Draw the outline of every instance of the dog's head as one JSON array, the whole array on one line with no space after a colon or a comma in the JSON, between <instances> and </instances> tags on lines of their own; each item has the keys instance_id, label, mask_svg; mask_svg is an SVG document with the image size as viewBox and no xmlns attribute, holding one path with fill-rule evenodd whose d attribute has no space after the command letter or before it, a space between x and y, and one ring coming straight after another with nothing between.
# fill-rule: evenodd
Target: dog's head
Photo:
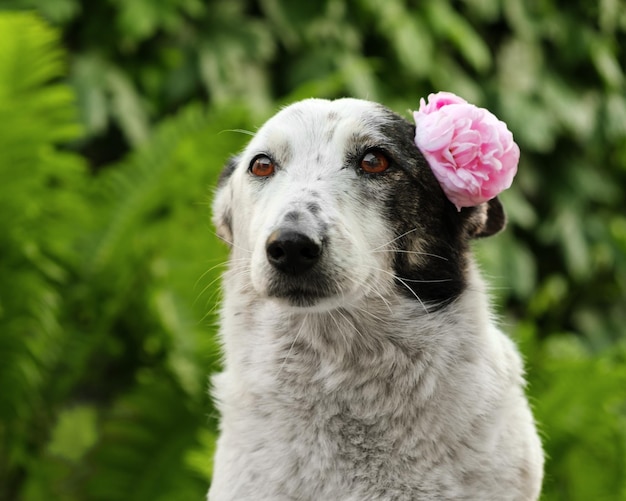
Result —
<instances>
[{"instance_id":1,"label":"dog's head","mask_svg":"<svg viewBox=\"0 0 626 501\"><path fill-rule=\"evenodd\" d=\"M214 203L214 221L219 235L231 245L231 263L250 284L254 293L294 307L322 310L354 303L364 297L386 298L391 293L401 293L434 310L457 298L466 285L469 239L493 235L504 227L505 219L502 207L496 198L480 206L458 211L446 197L428 165L414 143L415 127L385 107L371 102L352 99L330 101L311 99L296 103L280 111L260 129L242 153L231 161L221 175Z\"/></svg>"}]
</instances>

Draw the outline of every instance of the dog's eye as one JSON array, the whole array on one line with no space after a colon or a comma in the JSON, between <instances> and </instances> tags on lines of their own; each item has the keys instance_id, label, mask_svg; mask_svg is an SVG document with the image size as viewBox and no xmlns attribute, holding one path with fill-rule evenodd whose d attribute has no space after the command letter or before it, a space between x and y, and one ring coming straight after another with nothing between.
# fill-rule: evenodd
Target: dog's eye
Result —
<instances>
[{"instance_id":1,"label":"dog's eye","mask_svg":"<svg viewBox=\"0 0 626 501\"><path fill-rule=\"evenodd\" d=\"M364 172L372 174L382 173L388 169L390 165L389 159L380 151L371 151L366 153L362 159L360 165L360 167Z\"/></svg>"},{"instance_id":2,"label":"dog's eye","mask_svg":"<svg viewBox=\"0 0 626 501\"><path fill-rule=\"evenodd\" d=\"M260 155L254 159L250 166L250 172L254 175L258 177L267 177L272 175L275 171L275 164L272 159L264 155Z\"/></svg>"}]
</instances>

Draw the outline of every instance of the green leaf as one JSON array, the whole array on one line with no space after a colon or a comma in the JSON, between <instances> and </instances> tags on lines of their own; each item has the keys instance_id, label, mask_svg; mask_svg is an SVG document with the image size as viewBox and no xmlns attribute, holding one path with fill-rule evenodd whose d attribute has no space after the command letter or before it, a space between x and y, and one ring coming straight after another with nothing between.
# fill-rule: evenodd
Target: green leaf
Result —
<instances>
[{"instance_id":1,"label":"green leaf","mask_svg":"<svg viewBox=\"0 0 626 501\"><path fill-rule=\"evenodd\" d=\"M537 99L519 94L510 94L503 88L501 99L501 117L508 125L521 145L532 151L546 153L553 150L558 132L558 123L552 112L542 103Z\"/></svg>"},{"instance_id":2,"label":"green leaf","mask_svg":"<svg viewBox=\"0 0 626 501\"><path fill-rule=\"evenodd\" d=\"M533 378L530 385L534 398L534 409L539 426L545 430L544 439L546 449L550 451L547 467L551 473L544 483L544 496L548 499L565 499L579 501L590 499L615 499L616 493L623 492L626 482L622 473L626 463L626 397L623 389L626 385L626 346L622 345L606 351L598 357L592 357L578 339L570 335L552 337L545 343L540 356L541 371L536 367L534 372L541 375L541 379Z\"/></svg>"},{"instance_id":3,"label":"green leaf","mask_svg":"<svg viewBox=\"0 0 626 501\"><path fill-rule=\"evenodd\" d=\"M508 220L511 224L517 225L526 229L532 229L536 224L538 220L538 216L536 211L529 201L525 199L515 184L511 189L507 190L500 195L501 200L506 209Z\"/></svg>"},{"instance_id":4,"label":"green leaf","mask_svg":"<svg viewBox=\"0 0 626 501\"><path fill-rule=\"evenodd\" d=\"M605 111L606 119L604 125L608 137L618 143L626 144L626 98L623 93L611 92L606 97ZM618 164L625 165L626 167L626 163L618 162Z\"/></svg>"},{"instance_id":5,"label":"green leaf","mask_svg":"<svg viewBox=\"0 0 626 501\"><path fill-rule=\"evenodd\" d=\"M477 71L482 73L489 69L492 63L491 54L489 48L479 35L466 20L453 9L447 1L439 0L434 1L430 0L426 5L429 23L433 28L435 32L445 40L449 40L456 48L467 62Z\"/></svg>"},{"instance_id":6,"label":"green leaf","mask_svg":"<svg viewBox=\"0 0 626 501\"><path fill-rule=\"evenodd\" d=\"M490 285L494 288L494 294L503 293L525 299L529 297L535 289L537 277L537 269L535 261L529 249L514 240L510 232L506 232L486 242L478 242L475 247L479 260L489 280Z\"/></svg>"},{"instance_id":7,"label":"green leaf","mask_svg":"<svg viewBox=\"0 0 626 501\"><path fill-rule=\"evenodd\" d=\"M82 405L62 411L53 430L48 449L51 454L67 460L73 462L79 461L96 442L98 438L97 423L97 416L96 409L92 406Z\"/></svg>"},{"instance_id":8,"label":"green leaf","mask_svg":"<svg viewBox=\"0 0 626 501\"><path fill-rule=\"evenodd\" d=\"M52 22L58 24L66 24L75 18L81 12L81 4L76 0L35 0L34 2L41 11L43 16Z\"/></svg>"},{"instance_id":9,"label":"green leaf","mask_svg":"<svg viewBox=\"0 0 626 501\"><path fill-rule=\"evenodd\" d=\"M593 42L590 54L597 71L602 78L604 82L610 89L615 90L622 88L625 80L623 71L617 58L615 49L611 47L610 42L604 39L596 38Z\"/></svg>"},{"instance_id":10,"label":"green leaf","mask_svg":"<svg viewBox=\"0 0 626 501\"><path fill-rule=\"evenodd\" d=\"M147 140L149 136L150 128L147 115L145 112L145 107L141 102L141 98L131 82L125 74L112 68L107 75L107 81L112 97L112 111L113 115L121 126L130 143L135 146L139 145Z\"/></svg>"},{"instance_id":11,"label":"green leaf","mask_svg":"<svg viewBox=\"0 0 626 501\"><path fill-rule=\"evenodd\" d=\"M532 39L513 37L504 42L499 48L497 54L498 64L497 73L500 87L506 90L507 95L515 94L530 95L542 87L542 77L544 70L544 54L539 43Z\"/></svg>"},{"instance_id":12,"label":"green leaf","mask_svg":"<svg viewBox=\"0 0 626 501\"><path fill-rule=\"evenodd\" d=\"M185 462L191 470L197 473L209 483L213 474L213 460L216 448L217 435L212 431L204 428L199 431L198 439L199 445L195 448L188 451L185 457Z\"/></svg>"},{"instance_id":13,"label":"green leaf","mask_svg":"<svg viewBox=\"0 0 626 501\"><path fill-rule=\"evenodd\" d=\"M396 0L390 0L383 3L372 0L360 0L363 5L374 17L377 29L384 37L388 39L393 49L394 54L403 70L414 76L426 76L431 69L434 61L434 50L432 38L429 34L429 29L420 12L409 12L402 1Z\"/></svg>"},{"instance_id":14,"label":"green leaf","mask_svg":"<svg viewBox=\"0 0 626 501\"><path fill-rule=\"evenodd\" d=\"M160 378L156 379L147 374L145 382L141 382L129 393L118 400L106 415L102 430L102 436L89 461L94 469L88 484L89 499L112 501L121 500L125 501L162 500L188 500L197 499L205 495L207 486L184 467L185 451L196 446L196 429L203 417L178 404L182 396L175 387Z\"/></svg>"}]
</instances>

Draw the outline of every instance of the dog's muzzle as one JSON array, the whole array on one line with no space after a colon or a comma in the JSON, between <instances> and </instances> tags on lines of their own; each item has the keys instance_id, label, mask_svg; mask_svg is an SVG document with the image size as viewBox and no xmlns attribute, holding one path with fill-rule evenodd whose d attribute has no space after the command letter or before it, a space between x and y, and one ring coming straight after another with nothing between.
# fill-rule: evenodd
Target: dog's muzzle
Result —
<instances>
[{"instance_id":1,"label":"dog's muzzle","mask_svg":"<svg viewBox=\"0 0 626 501\"><path fill-rule=\"evenodd\" d=\"M312 269L319 261L321 257L323 248L322 242L317 241L303 233L290 229L283 230L279 229L270 234L266 242L266 253L268 261L275 269L283 273L293 276L300 275Z\"/></svg>"},{"instance_id":2,"label":"dog's muzzle","mask_svg":"<svg viewBox=\"0 0 626 501\"><path fill-rule=\"evenodd\" d=\"M318 305L321 299L332 296L338 292L336 278L328 270L328 263L325 257L325 247L324 240L293 227L278 228L270 234L266 241L265 247L266 259L272 271L266 289L269 296L285 300L292 306L303 307Z\"/></svg>"}]
</instances>

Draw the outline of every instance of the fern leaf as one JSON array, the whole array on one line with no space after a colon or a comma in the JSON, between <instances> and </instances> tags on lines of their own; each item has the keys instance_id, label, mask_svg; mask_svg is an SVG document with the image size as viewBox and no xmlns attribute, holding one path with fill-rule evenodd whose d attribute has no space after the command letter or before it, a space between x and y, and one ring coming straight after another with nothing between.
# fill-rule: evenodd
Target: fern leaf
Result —
<instances>
[{"instance_id":1,"label":"fern leaf","mask_svg":"<svg viewBox=\"0 0 626 501\"><path fill-rule=\"evenodd\" d=\"M235 107L210 117L197 105L183 110L180 114L165 122L148 142L121 164L113 168L99 180L98 194L103 200L105 218L92 250L89 268L92 273L98 273L114 260L115 254L131 247L137 233L146 230L145 223L150 214L173 199L188 198L185 192L194 193L199 197L191 202L197 204L207 196L209 184L215 180L227 156L241 146L241 139L221 135L222 116L228 115L230 123L242 120L245 124L248 112L245 108ZM190 158L187 153L190 148L199 156ZM190 174L195 177L186 177L182 174Z\"/></svg>"},{"instance_id":2,"label":"fern leaf","mask_svg":"<svg viewBox=\"0 0 626 501\"><path fill-rule=\"evenodd\" d=\"M97 244L92 253L91 270L96 272L102 269L112 258L118 247L133 238L129 235L134 227L140 226L142 216L149 212L159 200L159 194L175 166L172 160L178 146L185 136L197 132L204 124L204 119L200 110L196 108L191 108L159 129L146 146L102 180L107 192L104 197L109 203L108 223L97 239Z\"/></svg>"},{"instance_id":3,"label":"fern leaf","mask_svg":"<svg viewBox=\"0 0 626 501\"><path fill-rule=\"evenodd\" d=\"M61 300L60 287L68 274L61 262L72 254L79 219L70 215L84 213L78 187L83 179L82 162L72 154L59 152L56 144L76 138L79 131L71 89L55 81L65 69L58 33L32 13L0 13L0 186L0 338L0 498L14 499L21 486L20 482L45 438L41 432L50 416L46 405L48 384L54 380L51 375L61 353L60 349L67 336L61 325Z\"/></svg>"},{"instance_id":4,"label":"fern leaf","mask_svg":"<svg viewBox=\"0 0 626 501\"><path fill-rule=\"evenodd\" d=\"M88 481L89 499L107 501L197 500L205 495L207 487L184 463L185 451L197 445L196 432L204 417L179 403L184 398L174 386L162 377L155 379L148 375L149 380L136 386L133 391L118 400L104 421L101 443L88 460L95 473Z\"/></svg>"}]
</instances>

